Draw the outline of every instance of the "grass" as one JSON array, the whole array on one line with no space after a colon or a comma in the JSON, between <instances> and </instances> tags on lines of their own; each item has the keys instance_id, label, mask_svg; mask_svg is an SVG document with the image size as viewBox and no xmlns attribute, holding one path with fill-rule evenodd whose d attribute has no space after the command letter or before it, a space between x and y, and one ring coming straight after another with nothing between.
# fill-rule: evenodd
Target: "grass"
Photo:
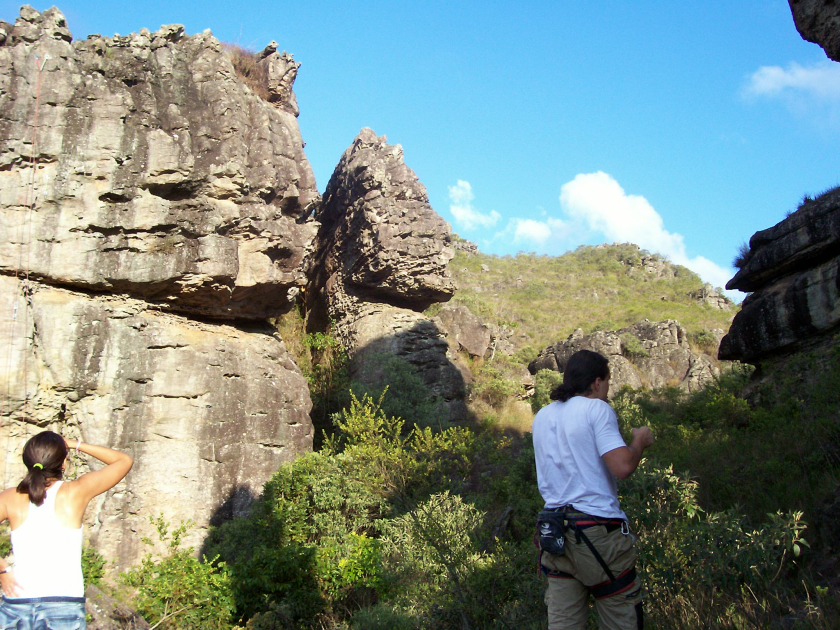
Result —
<instances>
[{"instance_id":1,"label":"grass","mask_svg":"<svg viewBox=\"0 0 840 630\"><path fill-rule=\"evenodd\" d=\"M235 44L227 43L222 43L222 47L231 59L236 74L252 91L265 101L269 101L270 95L268 85L268 73L265 65L258 63L259 59L256 52Z\"/></svg>"},{"instance_id":2,"label":"grass","mask_svg":"<svg viewBox=\"0 0 840 630\"><path fill-rule=\"evenodd\" d=\"M588 333L598 330L616 330L647 318L653 321L676 319L691 333L697 334L715 329L727 330L738 307L727 311L700 304L688 294L703 286L703 280L685 267L665 262L667 271L674 276L658 278L641 268L641 257L648 254L634 246L624 244L601 247L583 246L562 256L554 257L525 254L501 257L457 251L450 267L459 288L452 299L463 304L484 321L513 329L516 348L530 355L565 337L579 327ZM428 313L432 314L441 307L433 307ZM482 271L484 264L490 271Z\"/></svg>"}]
</instances>

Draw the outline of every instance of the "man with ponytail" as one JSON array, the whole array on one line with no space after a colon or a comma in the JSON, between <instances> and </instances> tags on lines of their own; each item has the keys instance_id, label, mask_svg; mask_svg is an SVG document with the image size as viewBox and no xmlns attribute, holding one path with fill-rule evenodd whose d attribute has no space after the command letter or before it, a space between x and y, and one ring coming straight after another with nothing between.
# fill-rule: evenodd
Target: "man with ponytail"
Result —
<instances>
[{"instance_id":1,"label":"man with ponytail","mask_svg":"<svg viewBox=\"0 0 840 630\"><path fill-rule=\"evenodd\" d=\"M641 585L636 573L635 536L630 532L626 514L622 511L617 497L616 478L624 479L636 470L644 450L653 444L653 434L648 427L633 428L633 440L628 447L619 431L616 414L608 402L610 373L607 359L595 351L581 350L570 357L565 368L563 382L551 392L552 402L537 413L532 428L539 489L546 506L537 519L541 568L548 577L545 601L548 606L548 630L585 630L589 595L594 596L601 630L634 630L643 628Z\"/></svg>"},{"instance_id":2,"label":"man with ponytail","mask_svg":"<svg viewBox=\"0 0 840 630\"><path fill-rule=\"evenodd\" d=\"M17 487L0 492L0 522L9 521L14 558L14 567L0 559L0 582L4 598L0 606L0 627L19 630L82 629L86 627L84 607L84 588L81 564L83 515L90 500L113 487L126 476L133 464L132 458L126 454L103 446L96 446L65 438L51 431L44 431L31 438L24 447L22 458L28 472ZM69 448L102 461L105 466L66 483L62 480Z\"/></svg>"}]
</instances>

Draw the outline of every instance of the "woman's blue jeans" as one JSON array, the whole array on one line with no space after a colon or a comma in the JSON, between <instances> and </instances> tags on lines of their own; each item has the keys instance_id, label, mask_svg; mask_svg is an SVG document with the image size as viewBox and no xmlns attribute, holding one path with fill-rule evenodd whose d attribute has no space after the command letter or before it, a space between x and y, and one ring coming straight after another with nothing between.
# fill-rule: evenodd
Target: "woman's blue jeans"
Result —
<instances>
[{"instance_id":1,"label":"woman's blue jeans","mask_svg":"<svg viewBox=\"0 0 840 630\"><path fill-rule=\"evenodd\" d=\"M0 630L86 630L86 623L84 598L58 597L3 599L0 605Z\"/></svg>"}]
</instances>

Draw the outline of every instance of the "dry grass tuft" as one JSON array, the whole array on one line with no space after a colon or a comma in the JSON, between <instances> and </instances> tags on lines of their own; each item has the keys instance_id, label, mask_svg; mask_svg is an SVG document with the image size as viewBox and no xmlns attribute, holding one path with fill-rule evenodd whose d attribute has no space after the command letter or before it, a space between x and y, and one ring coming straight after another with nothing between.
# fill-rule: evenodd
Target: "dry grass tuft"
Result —
<instances>
[{"instance_id":1,"label":"dry grass tuft","mask_svg":"<svg viewBox=\"0 0 840 630\"><path fill-rule=\"evenodd\" d=\"M223 43L222 47L231 59L234 69L241 80L256 94L267 102L270 96L268 86L268 73L266 67L258 63L258 53L235 44Z\"/></svg>"}]
</instances>

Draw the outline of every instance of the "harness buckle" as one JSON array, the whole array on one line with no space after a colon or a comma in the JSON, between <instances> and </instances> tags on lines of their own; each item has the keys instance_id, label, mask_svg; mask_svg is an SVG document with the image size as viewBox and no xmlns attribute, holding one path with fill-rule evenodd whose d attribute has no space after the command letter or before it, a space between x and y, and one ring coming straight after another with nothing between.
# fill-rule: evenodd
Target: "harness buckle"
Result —
<instances>
[{"instance_id":1,"label":"harness buckle","mask_svg":"<svg viewBox=\"0 0 840 630\"><path fill-rule=\"evenodd\" d=\"M621 533L626 536L630 534L629 526L627 521L626 520L621 522Z\"/></svg>"}]
</instances>

